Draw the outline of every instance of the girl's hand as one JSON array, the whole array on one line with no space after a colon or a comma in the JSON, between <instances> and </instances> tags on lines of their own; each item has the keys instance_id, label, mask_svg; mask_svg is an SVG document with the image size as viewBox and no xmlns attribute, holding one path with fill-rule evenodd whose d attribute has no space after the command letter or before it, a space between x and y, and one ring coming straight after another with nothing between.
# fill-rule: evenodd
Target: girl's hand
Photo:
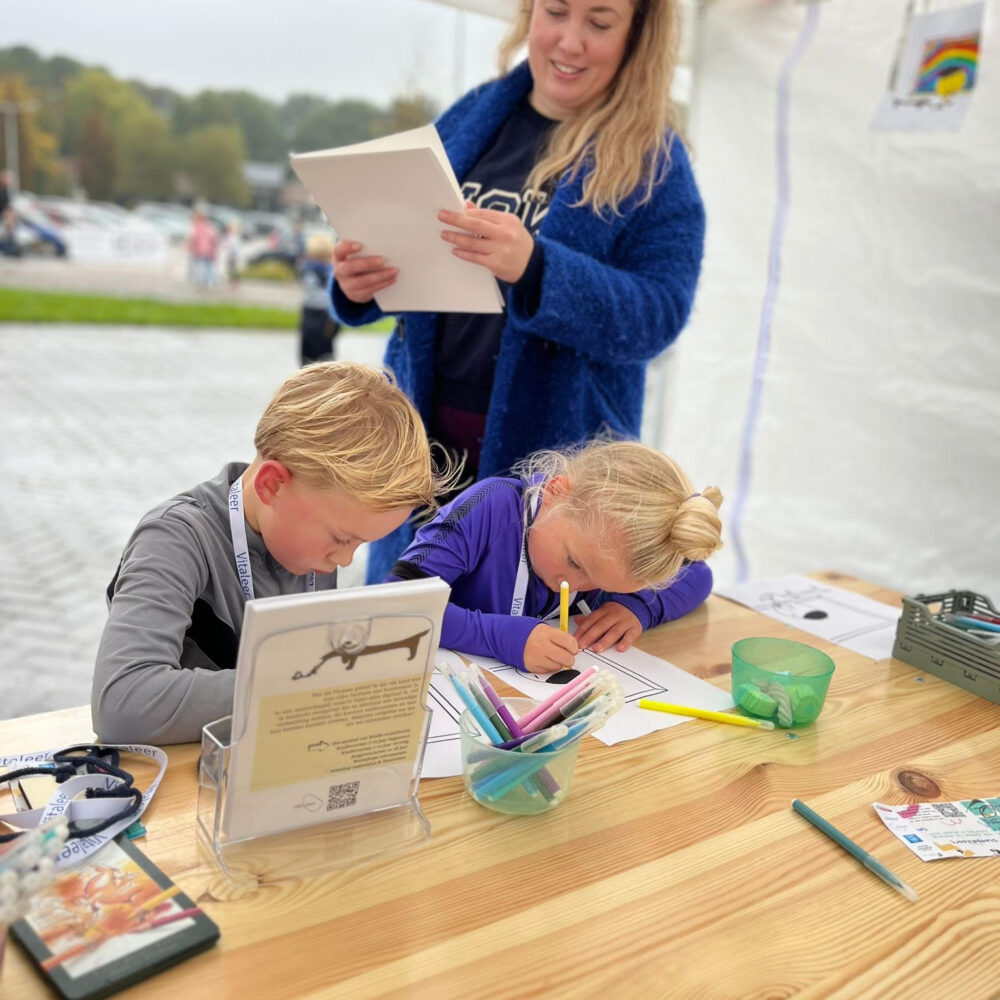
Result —
<instances>
[{"instance_id":1,"label":"girl's hand","mask_svg":"<svg viewBox=\"0 0 1000 1000\"><path fill-rule=\"evenodd\" d=\"M397 268L387 266L386 258L379 256L352 256L362 251L362 244L346 240L339 240L334 246L334 275L346 297L357 304L365 304L371 301L376 293L393 284L398 273Z\"/></svg>"},{"instance_id":2,"label":"girl's hand","mask_svg":"<svg viewBox=\"0 0 1000 1000\"><path fill-rule=\"evenodd\" d=\"M488 268L496 277L511 284L520 279L526 268L534 247L534 239L517 216L508 212L477 208L468 201L465 213L446 210L439 211L438 220L456 229L442 230L441 237L453 245L453 255Z\"/></svg>"},{"instance_id":3,"label":"girl's hand","mask_svg":"<svg viewBox=\"0 0 1000 1000\"><path fill-rule=\"evenodd\" d=\"M524 665L527 670L538 673L549 673L572 667L579 649L576 639L569 634L546 624L539 624L530 633L524 649Z\"/></svg>"},{"instance_id":4,"label":"girl's hand","mask_svg":"<svg viewBox=\"0 0 1000 1000\"><path fill-rule=\"evenodd\" d=\"M626 651L641 634L642 628L638 618L629 610L622 605L615 602L607 602L587 617L578 618L578 626L575 636L580 649L591 649L596 653L603 652L615 644L618 651Z\"/></svg>"}]
</instances>

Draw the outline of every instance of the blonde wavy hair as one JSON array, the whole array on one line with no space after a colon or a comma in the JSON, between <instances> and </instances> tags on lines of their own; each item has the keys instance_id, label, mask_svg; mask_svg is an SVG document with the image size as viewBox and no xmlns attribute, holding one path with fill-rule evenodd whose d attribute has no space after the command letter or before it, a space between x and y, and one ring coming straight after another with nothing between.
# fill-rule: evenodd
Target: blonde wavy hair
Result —
<instances>
[{"instance_id":1,"label":"blonde wavy hair","mask_svg":"<svg viewBox=\"0 0 1000 1000\"><path fill-rule=\"evenodd\" d=\"M354 362L337 361L306 366L289 377L276 391L258 423L254 441L259 459L279 461L306 485L321 490L338 489L374 512L434 505L434 496L448 486L447 477L434 473L427 437L421 418L388 369L368 367Z\"/></svg>"},{"instance_id":2,"label":"blonde wavy hair","mask_svg":"<svg viewBox=\"0 0 1000 1000\"><path fill-rule=\"evenodd\" d=\"M557 474L567 477L568 490L556 500L560 510L571 513L591 538L612 540L630 576L641 580L647 588L667 587L687 562L705 560L722 546L719 512L723 497L719 489L709 486L695 493L687 476L673 460L657 450L637 442L597 440L570 451L539 451L518 465L514 471L526 481L529 502Z\"/></svg>"},{"instance_id":3,"label":"blonde wavy hair","mask_svg":"<svg viewBox=\"0 0 1000 1000\"><path fill-rule=\"evenodd\" d=\"M643 188L640 204L649 200L657 183L664 177L670 165L670 149L677 125L677 114L669 93L676 64L679 35L677 0L632 0L633 18L621 66L609 88L599 99L576 115L559 123L552 133L545 153L530 173L527 186L538 191L558 182L565 174L572 180L589 163L592 167L583 182L583 196L578 205L591 205L599 215L608 210L618 215L622 204L636 189ZM514 24L500 46L497 59L501 75L508 73L516 50L528 40L533 3L542 0L521 0Z\"/></svg>"}]
</instances>

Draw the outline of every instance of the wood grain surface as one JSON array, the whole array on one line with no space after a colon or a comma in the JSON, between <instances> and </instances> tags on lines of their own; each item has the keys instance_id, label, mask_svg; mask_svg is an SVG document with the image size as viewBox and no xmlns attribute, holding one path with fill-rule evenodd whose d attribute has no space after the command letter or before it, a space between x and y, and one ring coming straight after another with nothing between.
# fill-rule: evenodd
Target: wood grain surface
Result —
<instances>
[{"instance_id":1,"label":"wood grain surface","mask_svg":"<svg viewBox=\"0 0 1000 1000\"><path fill-rule=\"evenodd\" d=\"M124 998L436 998L781 998L1000 997L1000 859L921 861L890 834L870 805L1000 795L1000 707L893 659L874 662L714 596L701 610L643 636L641 647L727 689L730 645L745 635L780 635L811 643L834 657L836 669L823 712L815 724L793 734L745 729L696 720L614 747L586 740L568 798L550 813L528 818L496 814L471 801L457 778L422 782L419 797L433 830L428 843L406 854L318 877L248 890L232 890L198 851L195 828L197 746L169 747L169 771L143 820L149 832L139 845L219 923L220 945L120 995ZM7 752L36 750L91 738L89 710L83 708L0 722L0 747ZM789 809L795 796L804 800L919 891L916 904L904 899ZM0 979L0 996L27 1000L52 996L13 942ZM832 572L814 576L891 604L900 595Z\"/></svg>"}]
</instances>

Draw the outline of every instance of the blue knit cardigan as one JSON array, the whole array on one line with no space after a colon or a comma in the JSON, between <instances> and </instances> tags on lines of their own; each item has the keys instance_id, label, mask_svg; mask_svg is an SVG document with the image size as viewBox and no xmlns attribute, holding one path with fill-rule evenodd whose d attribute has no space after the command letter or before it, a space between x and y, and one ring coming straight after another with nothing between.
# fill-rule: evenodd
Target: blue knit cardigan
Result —
<instances>
[{"instance_id":1,"label":"blue knit cardigan","mask_svg":"<svg viewBox=\"0 0 1000 1000\"><path fill-rule=\"evenodd\" d=\"M702 259L705 223L703 205L682 143L671 144L669 170L646 204L640 204L641 190L628 198L617 215L580 205L585 171L558 184L536 238L543 255L541 296L530 315L513 288L507 295L507 321L503 330L478 471L481 478L501 473L535 450L578 443L607 428L633 438L639 435L647 364L676 338L689 315ZM469 92L435 122L460 184L491 143L499 129L533 85L526 62L505 76ZM438 313L402 313L384 359L427 423L432 405ZM368 581L382 580L414 533L410 524L370 547ZM331 286L332 314L349 327L369 323L383 315L375 304L359 305L346 298L334 279Z\"/></svg>"}]
</instances>

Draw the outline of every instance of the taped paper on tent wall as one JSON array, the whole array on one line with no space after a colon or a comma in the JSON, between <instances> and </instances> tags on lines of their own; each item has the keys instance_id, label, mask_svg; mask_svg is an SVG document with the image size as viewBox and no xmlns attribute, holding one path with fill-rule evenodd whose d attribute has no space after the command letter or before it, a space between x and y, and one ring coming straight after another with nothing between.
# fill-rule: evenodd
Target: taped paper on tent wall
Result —
<instances>
[{"instance_id":1,"label":"taped paper on tent wall","mask_svg":"<svg viewBox=\"0 0 1000 1000\"><path fill-rule=\"evenodd\" d=\"M889 88L872 122L872 129L922 131L957 130L966 116L978 74L985 3L977 2L963 7L946 9L909 17L905 25L898 58Z\"/></svg>"}]
</instances>

